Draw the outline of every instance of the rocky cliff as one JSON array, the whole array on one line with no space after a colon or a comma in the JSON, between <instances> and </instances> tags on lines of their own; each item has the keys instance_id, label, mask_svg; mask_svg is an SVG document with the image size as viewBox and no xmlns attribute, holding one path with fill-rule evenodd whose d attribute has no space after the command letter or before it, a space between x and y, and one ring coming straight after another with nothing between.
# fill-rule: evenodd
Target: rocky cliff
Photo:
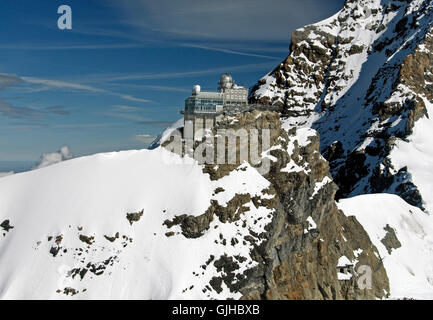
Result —
<instances>
[{"instance_id":1,"label":"rocky cliff","mask_svg":"<svg viewBox=\"0 0 433 320\"><path fill-rule=\"evenodd\" d=\"M241 292L244 299L370 299L386 297L389 292L388 278L377 250L362 227L354 217L346 217L336 206L334 198L337 188L330 175L328 163L319 152L319 136L314 130L293 128L288 131L282 128L279 112L256 111L224 117L208 136L216 139L218 130L247 130L245 131L270 129L270 144L261 157L270 159L270 169L263 177L271 184L263 191L268 197L253 197L248 193L238 193L224 206L219 205L217 201L213 201L208 209L202 215L194 217L185 215L177 217L172 221L166 221L167 226L179 225L184 236L198 239L206 234L213 220L219 220L225 223L242 222L245 218L244 213L249 211L247 205L251 200L257 210L269 210L269 218L260 233L250 229L242 241L250 246L249 257L256 265L239 274L240 265L235 257L225 254L214 259L213 264L222 273L213 277L210 282L211 289L221 292L223 284L235 292ZM238 157L236 164L204 165L203 171L208 174L217 184L233 171L239 170L242 165ZM374 273L373 288L363 291L358 287L356 270L362 265L372 266ZM348 279L339 279L338 261L342 256L352 261L354 269ZM251 141L247 144L237 143L237 154L241 154L243 149L255 149L262 150L263 144L258 139L258 145L253 146ZM227 239L227 246L233 245L233 239ZM220 234L224 240L226 235Z\"/></svg>"},{"instance_id":2,"label":"rocky cliff","mask_svg":"<svg viewBox=\"0 0 433 320\"><path fill-rule=\"evenodd\" d=\"M346 2L342 10L327 20L298 30L293 33L289 56L275 69L258 82L251 95L252 100L281 106L284 110L284 124L290 127L312 127L320 133L321 152L330 163L332 176L339 187L337 198L369 193L386 192L397 194L411 204L424 209L425 202L406 167L395 169L389 156L397 141L407 141L417 120L429 116L424 102L432 100L432 33L433 17L432 2L420 0L406 1L384 0L353 0Z\"/></svg>"},{"instance_id":3,"label":"rocky cliff","mask_svg":"<svg viewBox=\"0 0 433 320\"><path fill-rule=\"evenodd\" d=\"M336 207L334 199L337 188L331 179L328 164L319 152L319 137L315 131L303 129L292 129L287 132L282 128L278 113L254 112L238 116L234 125L222 124L226 127L235 129L246 128L247 130L269 128L274 132L269 153L272 157L270 172L264 176L272 183L268 191L275 197L261 205L274 209L272 221L266 228L267 232L262 235L265 241L253 249L252 256L259 261L259 267L251 271L242 290L244 298L289 299L350 299L383 298L389 290L386 273L378 257L378 253L363 228L353 217L348 218ZM343 256L348 257L356 265L367 265L374 266L374 288L370 290L359 290L354 275L350 281L342 281L338 279L337 261Z\"/></svg>"}]
</instances>

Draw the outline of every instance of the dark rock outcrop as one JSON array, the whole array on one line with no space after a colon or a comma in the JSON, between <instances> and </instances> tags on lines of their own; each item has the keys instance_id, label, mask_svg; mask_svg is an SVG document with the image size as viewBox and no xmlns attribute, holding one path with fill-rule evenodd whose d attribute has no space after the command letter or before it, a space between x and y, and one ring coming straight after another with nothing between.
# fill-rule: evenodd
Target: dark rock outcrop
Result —
<instances>
[{"instance_id":1,"label":"dark rock outcrop","mask_svg":"<svg viewBox=\"0 0 433 320\"><path fill-rule=\"evenodd\" d=\"M389 254L391 254L393 249L397 249L401 247L401 244L397 237L397 236L394 229L392 228L387 224L384 228L385 231L387 232L385 236L381 241L383 243L387 250Z\"/></svg>"}]
</instances>

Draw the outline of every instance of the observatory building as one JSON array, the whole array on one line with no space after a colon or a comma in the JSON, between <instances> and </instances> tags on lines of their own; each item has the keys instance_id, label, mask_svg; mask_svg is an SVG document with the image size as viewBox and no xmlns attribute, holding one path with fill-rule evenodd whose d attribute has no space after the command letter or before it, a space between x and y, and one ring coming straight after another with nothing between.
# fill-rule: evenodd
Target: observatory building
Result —
<instances>
[{"instance_id":1,"label":"observatory building","mask_svg":"<svg viewBox=\"0 0 433 320\"><path fill-rule=\"evenodd\" d=\"M218 119L222 117L223 112L240 110L248 107L248 88L236 85L230 74L222 74L218 84L218 91L201 91L201 88L198 84L193 87L192 95L185 99L185 108L182 112L184 115L184 139L199 139L205 129L210 129L214 127Z\"/></svg>"}]
</instances>

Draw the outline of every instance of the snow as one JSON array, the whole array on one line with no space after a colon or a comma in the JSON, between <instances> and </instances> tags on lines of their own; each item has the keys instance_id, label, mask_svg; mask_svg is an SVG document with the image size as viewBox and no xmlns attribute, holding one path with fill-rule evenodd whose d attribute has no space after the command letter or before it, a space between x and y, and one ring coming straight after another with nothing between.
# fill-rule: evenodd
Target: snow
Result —
<instances>
[{"instance_id":1,"label":"snow","mask_svg":"<svg viewBox=\"0 0 433 320\"><path fill-rule=\"evenodd\" d=\"M308 222L308 226L305 230L304 228L304 234L308 233L311 230L317 229L317 225L311 216L310 216L305 220Z\"/></svg>"},{"instance_id":2,"label":"snow","mask_svg":"<svg viewBox=\"0 0 433 320\"><path fill-rule=\"evenodd\" d=\"M149 148L152 149L157 147L163 143L170 138L173 132L180 128L184 126L184 118L182 117L167 128L159 135L158 135L156 139L151 143Z\"/></svg>"},{"instance_id":3,"label":"snow","mask_svg":"<svg viewBox=\"0 0 433 320\"><path fill-rule=\"evenodd\" d=\"M346 274L339 272L338 271L337 276L338 280L350 280L352 278L352 274L348 273Z\"/></svg>"},{"instance_id":4,"label":"snow","mask_svg":"<svg viewBox=\"0 0 433 320\"><path fill-rule=\"evenodd\" d=\"M340 257L337 263L338 268L339 267L343 267L351 265L353 265L353 264L347 257L343 255L343 256Z\"/></svg>"},{"instance_id":5,"label":"snow","mask_svg":"<svg viewBox=\"0 0 433 320\"><path fill-rule=\"evenodd\" d=\"M248 163L244 162L239 168L228 175L212 183L215 190L218 187L222 188L226 191L216 194L212 199L217 200L220 205L225 206L230 199L237 193L242 194L246 194L248 193L253 197L262 195L262 191L270 187L270 182L264 178Z\"/></svg>"},{"instance_id":6,"label":"snow","mask_svg":"<svg viewBox=\"0 0 433 320\"><path fill-rule=\"evenodd\" d=\"M358 250L354 250L353 253L356 258L363 252L363 249L356 249Z\"/></svg>"},{"instance_id":7,"label":"snow","mask_svg":"<svg viewBox=\"0 0 433 320\"><path fill-rule=\"evenodd\" d=\"M344 255L340 257L337 263L337 266L338 268L343 267L347 267L356 265L357 261L351 261ZM352 275L349 271L349 270L346 271L347 273L340 272L340 269L337 273L337 276L338 280L348 280L352 279Z\"/></svg>"},{"instance_id":8,"label":"snow","mask_svg":"<svg viewBox=\"0 0 433 320\"><path fill-rule=\"evenodd\" d=\"M379 257L383 261L390 283L390 298L402 298L433 299L433 217L423 212L418 208L408 204L398 196L389 194L372 194L370 195L363 195L352 198L340 200L337 206L348 216L354 216L361 223L379 252ZM389 253L381 241L387 233L384 229L387 225L394 229L397 237L401 244L400 248L394 249Z\"/></svg>"},{"instance_id":9,"label":"snow","mask_svg":"<svg viewBox=\"0 0 433 320\"><path fill-rule=\"evenodd\" d=\"M413 183L417 186L423 198L425 207L428 212L433 213L433 126L433 104L426 99L423 99L430 117L424 117L415 122L415 124L412 135L408 137L407 141L398 140L390 155L392 163L397 171L403 167L407 166L408 172L411 174Z\"/></svg>"},{"instance_id":10,"label":"snow","mask_svg":"<svg viewBox=\"0 0 433 320\"><path fill-rule=\"evenodd\" d=\"M313 137L317 135L317 133L314 129L308 128L297 128L296 135L292 136L290 134L287 148L287 152L291 157L296 147L295 143L300 147L304 147L311 143L310 137ZM290 160L285 167L279 171L287 173L290 172L305 172L307 175L312 169L307 169L308 163L306 163L302 166L298 164L295 160L290 157ZM284 121L283 120L282 127L286 129Z\"/></svg>"},{"instance_id":11,"label":"snow","mask_svg":"<svg viewBox=\"0 0 433 320\"><path fill-rule=\"evenodd\" d=\"M0 172L0 178L1 178L12 175L15 173L12 171L8 172Z\"/></svg>"},{"instance_id":12,"label":"snow","mask_svg":"<svg viewBox=\"0 0 433 320\"><path fill-rule=\"evenodd\" d=\"M210 180L209 175L202 172L202 167L189 157L182 158L161 148L150 150L137 150L99 154L70 160L37 170L16 174L0 180L0 221L9 220L14 229L0 233L0 299L181 299L240 298L241 294L224 287L220 294L213 290L202 291L212 277L221 275L211 262L206 269L201 268L212 255L218 260L224 254L246 258L234 273L241 273L257 264L250 256L251 244L243 244L242 240L251 230L260 234L272 217L272 210L262 207L256 208L251 201L244 206L248 208L239 221L224 224L215 217L207 231L199 238L187 238L181 234L180 226L166 227L163 222L184 214L195 216L203 214L213 198L223 205L236 194L250 193L262 199L270 197L263 190L269 186L269 182L250 166L245 164L218 183ZM80 275L73 277L74 270L85 267L90 263L106 268L102 275L97 275L88 271L81 281ZM143 215L140 220L130 224L125 214L142 211ZM61 248L56 257L50 254L50 249L55 246L56 237L62 235ZM89 245L79 240L79 236L95 237L93 244ZM80 292L74 296L62 294L65 288L73 288ZM213 195L216 185L224 187L224 192ZM118 232L120 237L112 243L103 236L113 237ZM173 236L167 237L166 232L173 232ZM231 243L231 239L238 239L236 244Z\"/></svg>"},{"instance_id":13,"label":"snow","mask_svg":"<svg viewBox=\"0 0 433 320\"><path fill-rule=\"evenodd\" d=\"M310 199L313 199L316 194L326 185L333 182L333 181L330 177L326 176L320 182L316 182L315 185L313 193Z\"/></svg>"}]
</instances>

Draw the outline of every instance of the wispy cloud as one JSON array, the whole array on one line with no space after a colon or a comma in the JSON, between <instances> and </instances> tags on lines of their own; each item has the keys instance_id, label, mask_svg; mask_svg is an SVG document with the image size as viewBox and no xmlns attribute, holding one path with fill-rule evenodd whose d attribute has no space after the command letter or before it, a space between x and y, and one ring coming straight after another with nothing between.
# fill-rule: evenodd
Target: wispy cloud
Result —
<instances>
[{"instance_id":1,"label":"wispy cloud","mask_svg":"<svg viewBox=\"0 0 433 320\"><path fill-rule=\"evenodd\" d=\"M214 51L226 53L231 54L247 56L262 58L274 60L279 60L282 58L272 56L257 54L239 51L223 48L213 47L204 45L187 43L183 43L182 46L194 48L197 48L210 51Z\"/></svg>"},{"instance_id":2,"label":"wispy cloud","mask_svg":"<svg viewBox=\"0 0 433 320\"><path fill-rule=\"evenodd\" d=\"M239 42L224 43L222 47L203 43L179 41L161 37L160 33L167 33L167 30L161 30L144 26L144 28L151 34L146 36L116 31L87 29L86 31L82 30L76 32L80 33L96 35L118 39L129 40L136 41L132 44L125 44L113 45L113 48L134 48L144 48L149 47L150 44L155 45L171 47L187 47L236 55L250 56L252 57L268 59L281 59L281 57L277 57L266 55L250 53L249 51L278 52L288 52L288 47L272 48L259 48L251 47L251 43L247 44L243 42L243 45L239 46ZM107 45L79 45L75 46L47 46L45 50L66 49L73 47L70 49L102 49ZM142 24L135 24L130 21L123 21L123 23L135 26L135 27L142 28ZM201 38L206 38L204 34L201 34ZM44 50L45 49L39 46L40 50ZM283 42L287 42L286 37ZM157 39L151 38L157 36ZM187 35L191 36L191 32ZM108 50L111 47L107 46ZM176 31L172 31L174 34Z\"/></svg>"},{"instance_id":3,"label":"wispy cloud","mask_svg":"<svg viewBox=\"0 0 433 320\"><path fill-rule=\"evenodd\" d=\"M11 130L30 131L36 129L43 129L41 128L50 129L59 129L74 130L79 129L98 128L109 127L122 126L125 124L117 121L116 123L110 122L111 123L105 122L99 123L58 123L54 124L50 123L39 123L35 124L19 123L10 125L2 126L1 129Z\"/></svg>"},{"instance_id":4,"label":"wispy cloud","mask_svg":"<svg viewBox=\"0 0 433 320\"><path fill-rule=\"evenodd\" d=\"M67 110L66 110L64 106L60 106L59 105L55 106L50 106L45 108L45 110L54 114L61 115L68 115L71 113Z\"/></svg>"},{"instance_id":5,"label":"wispy cloud","mask_svg":"<svg viewBox=\"0 0 433 320\"><path fill-rule=\"evenodd\" d=\"M46 79L25 76L21 77L11 74L0 73L0 90L6 89L18 84L25 83L41 86L40 90L51 90L55 89L84 91L99 94L112 95L128 101L147 103L153 102L151 100L133 96L132 95L99 88L89 85L73 82L60 80ZM0 98L0 115L1 115L11 118L32 118L41 117L45 114L50 113L65 116L70 114L64 107L59 105L46 107L40 110L28 107L23 107L15 106L7 101L3 98ZM144 119L136 119L140 121ZM38 90L35 87L35 92Z\"/></svg>"},{"instance_id":6,"label":"wispy cloud","mask_svg":"<svg viewBox=\"0 0 433 320\"><path fill-rule=\"evenodd\" d=\"M0 98L0 115L15 119L20 118L32 118L39 117L43 115L43 113L31 108L27 107L21 107L15 106L7 102L2 98Z\"/></svg>"},{"instance_id":7,"label":"wispy cloud","mask_svg":"<svg viewBox=\"0 0 433 320\"><path fill-rule=\"evenodd\" d=\"M11 50L44 51L78 50L100 50L123 49L137 49L148 48L150 44L145 44L141 42L120 44L77 44L73 45L59 44L34 45L24 44L0 44L0 49L5 50ZM275 49L265 48L249 48L245 46L241 49L236 47L236 45L232 43L230 44L226 43L225 47L209 46L211 45L184 42L180 43L176 41L164 41L158 41L162 46L179 47L187 47L204 50L224 53L229 54L247 56L266 59L279 60L282 58L278 57L260 54L251 53L250 51L287 52L288 48L279 48Z\"/></svg>"},{"instance_id":8,"label":"wispy cloud","mask_svg":"<svg viewBox=\"0 0 433 320\"><path fill-rule=\"evenodd\" d=\"M148 134L139 134L134 136L134 139L144 143L146 145L148 145L154 141L156 137Z\"/></svg>"},{"instance_id":9,"label":"wispy cloud","mask_svg":"<svg viewBox=\"0 0 433 320\"><path fill-rule=\"evenodd\" d=\"M137 98L133 96L125 94L116 94L114 95L118 95L122 98L126 100L137 102L149 103L153 101L147 99Z\"/></svg>"},{"instance_id":10,"label":"wispy cloud","mask_svg":"<svg viewBox=\"0 0 433 320\"><path fill-rule=\"evenodd\" d=\"M187 88L170 86L158 85L149 85L141 84L121 83L117 83L113 85L116 87L124 87L132 89L141 89L155 91L181 92L186 93L192 92L191 91L191 89Z\"/></svg>"},{"instance_id":11,"label":"wispy cloud","mask_svg":"<svg viewBox=\"0 0 433 320\"><path fill-rule=\"evenodd\" d=\"M0 49L9 50L18 50L41 51L46 51L69 50L95 50L118 49L145 48L149 47L140 43L133 43L129 44L87 44L65 45L54 45L50 44L44 45L15 44L4 44L0 45Z\"/></svg>"},{"instance_id":12,"label":"wispy cloud","mask_svg":"<svg viewBox=\"0 0 433 320\"><path fill-rule=\"evenodd\" d=\"M142 111L142 109L134 106L121 105L120 105L113 106L113 109L116 110L123 112L135 112Z\"/></svg>"},{"instance_id":13,"label":"wispy cloud","mask_svg":"<svg viewBox=\"0 0 433 320\"><path fill-rule=\"evenodd\" d=\"M146 121L150 120L148 118L143 116L142 113L143 109L136 107L129 106L123 105L114 105L116 106L112 106L108 111L101 112L100 115L112 117L120 119L124 119L129 120L136 122Z\"/></svg>"},{"instance_id":14,"label":"wispy cloud","mask_svg":"<svg viewBox=\"0 0 433 320\"><path fill-rule=\"evenodd\" d=\"M24 81L28 83L37 84L45 86L45 89L50 88L64 89L77 90L82 90L95 93L105 94L117 96L125 100L139 102L148 103L152 102L151 100L132 96L132 95L121 93L99 88L92 86L73 82L57 80L43 79L32 77L21 77Z\"/></svg>"},{"instance_id":15,"label":"wispy cloud","mask_svg":"<svg viewBox=\"0 0 433 320\"><path fill-rule=\"evenodd\" d=\"M250 53L250 51L277 52L287 52L288 47L272 48L257 48L251 47L251 43L247 44L243 40L241 46L238 41L229 43L225 43L221 46L211 45L203 43L191 42L185 42L185 40L191 38L192 35L196 35L200 38L209 38L209 34L197 32L197 30L184 32L181 28L169 31L152 26L143 23L144 20L136 21L129 19L117 21L122 25L126 25L136 29L146 30L144 33L128 32L120 30L113 30L109 28L99 29L82 27L73 29L72 32L80 34L132 41L132 43L100 44L52 45L48 44L44 46L38 45L18 44L12 45L10 44L0 45L0 48L11 49L36 50L69 50L80 49L84 50L138 48L147 48L151 46L170 47L187 47L236 55L240 55L268 59L281 59L281 57ZM184 36L182 41L165 36L163 36L168 33L180 34ZM284 35L284 44L288 38ZM136 3L140 1L138 1L131 1Z\"/></svg>"},{"instance_id":16,"label":"wispy cloud","mask_svg":"<svg viewBox=\"0 0 433 320\"><path fill-rule=\"evenodd\" d=\"M35 84L43 85L49 87L65 89L82 90L101 93L105 92L105 90L96 88L91 86L84 85L76 83L69 82L57 80L42 79L38 78L30 77L21 77L25 82Z\"/></svg>"},{"instance_id":17,"label":"wispy cloud","mask_svg":"<svg viewBox=\"0 0 433 320\"><path fill-rule=\"evenodd\" d=\"M150 28L164 34L168 37L186 39L247 40L287 40L291 31L297 28L326 18L341 8L346 0L334 0L330 1L316 0L239 0L235 1L231 0L184 0L180 1L164 0L146 0L116 1L112 0L111 3L123 9L126 13L129 21L144 33L148 33Z\"/></svg>"},{"instance_id":18,"label":"wispy cloud","mask_svg":"<svg viewBox=\"0 0 433 320\"><path fill-rule=\"evenodd\" d=\"M10 74L0 73L0 90L10 87L19 83L22 82L22 79L17 76L18 75Z\"/></svg>"},{"instance_id":19,"label":"wispy cloud","mask_svg":"<svg viewBox=\"0 0 433 320\"><path fill-rule=\"evenodd\" d=\"M5 116L12 119L27 118L40 119L44 117L45 115L50 114L65 116L69 115L70 113L65 107L61 106L49 106L41 109L37 109L29 107L16 106L6 101L2 98L0 98L0 115Z\"/></svg>"},{"instance_id":20,"label":"wispy cloud","mask_svg":"<svg viewBox=\"0 0 433 320\"><path fill-rule=\"evenodd\" d=\"M0 97L0 115L15 119L20 118L26 118L33 117L31 118L37 117L42 115L42 113L32 108L15 106L8 102L3 98ZM0 91L18 84L22 82L22 79L16 75L12 74L8 74L0 73Z\"/></svg>"},{"instance_id":21,"label":"wispy cloud","mask_svg":"<svg viewBox=\"0 0 433 320\"><path fill-rule=\"evenodd\" d=\"M86 79L86 82L90 83L113 82L135 80L145 80L168 79L174 79L199 76L204 75L218 74L226 72L248 72L256 70L261 70L275 67L275 62L267 62L265 63L257 63L213 68L190 71L168 72L142 73L118 74L104 74L88 75L80 76Z\"/></svg>"}]
</instances>

